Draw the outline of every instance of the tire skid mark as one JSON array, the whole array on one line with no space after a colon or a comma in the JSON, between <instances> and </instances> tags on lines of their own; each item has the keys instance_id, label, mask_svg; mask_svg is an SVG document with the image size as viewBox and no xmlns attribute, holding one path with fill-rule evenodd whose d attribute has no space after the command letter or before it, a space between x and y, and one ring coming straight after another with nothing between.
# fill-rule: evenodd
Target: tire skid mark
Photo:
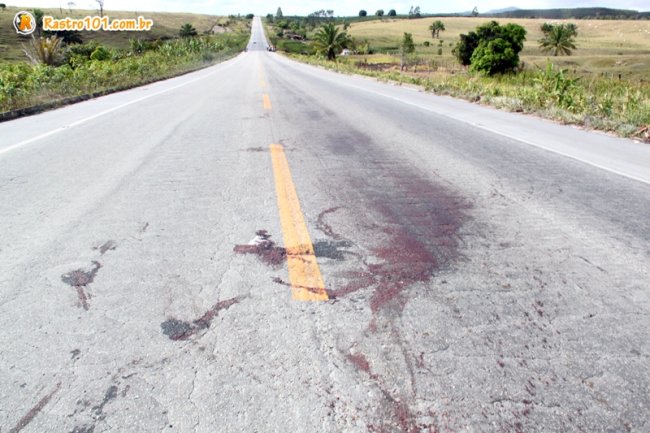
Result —
<instances>
[{"instance_id":1,"label":"tire skid mark","mask_svg":"<svg viewBox=\"0 0 650 433\"><path fill-rule=\"evenodd\" d=\"M87 286L92 283L102 265L97 261L92 261L93 267L90 271L82 268L77 269L62 275L61 280L65 283L76 289L79 304L84 310L88 311L90 307L88 302L91 296L86 291Z\"/></svg>"},{"instance_id":2,"label":"tire skid mark","mask_svg":"<svg viewBox=\"0 0 650 433\"><path fill-rule=\"evenodd\" d=\"M51 392L45 396L20 419L14 428L10 429L8 433L17 433L24 429L28 424L32 422L35 417L40 413L49 402L56 392L58 392L61 386L60 381Z\"/></svg>"},{"instance_id":3,"label":"tire skid mark","mask_svg":"<svg viewBox=\"0 0 650 433\"><path fill-rule=\"evenodd\" d=\"M232 306L239 303L245 297L241 296L236 297L220 301L215 304L201 316L191 322L183 321L177 319L171 318L161 323L161 327L163 334L167 335L171 341L186 340L201 331L209 328L213 319L218 316L220 311L229 309Z\"/></svg>"}]
</instances>

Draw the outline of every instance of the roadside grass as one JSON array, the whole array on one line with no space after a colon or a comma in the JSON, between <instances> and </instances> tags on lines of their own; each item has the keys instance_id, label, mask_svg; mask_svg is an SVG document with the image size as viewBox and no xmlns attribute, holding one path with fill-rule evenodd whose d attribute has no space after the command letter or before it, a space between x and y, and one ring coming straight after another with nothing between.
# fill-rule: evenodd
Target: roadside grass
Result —
<instances>
[{"instance_id":1,"label":"roadside grass","mask_svg":"<svg viewBox=\"0 0 650 433\"><path fill-rule=\"evenodd\" d=\"M242 19L182 14L142 13L143 17L154 18L154 30L160 22L157 32L93 32L91 37L84 37L84 45L72 45L63 52L58 66L28 64L20 42L11 41L20 47L22 58L14 61L4 61L0 63L0 120L7 119L91 97L141 85L193 71L230 58L243 50L249 38L250 21ZM191 22L197 29L211 30L217 24L227 27L229 31L190 38L178 38L178 31L185 22ZM112 19L131 15L105 12ZM6 11L0 15L4 21L8 15L14 16L15 12ZM139 44L132 40L148 41ZM76 11L79 16L85 16L83 12ZM95 55L97 50L101 51L100 56ZM17 38L12 26L13 37Z\"/></svg>"},{"instance_id":2,"label":"roadside grass","mask_svg":"<svg viewBox=\"0 0 650 433\"><path fill-rule=\"evenodd\" d=\"M650 80L650 20L565 20L577 24L578 28L577 48L571 57L552 57L553 63L582 75L602 74L634 80ZM351 24L347 32L358 40L368 39L372 48L376 51L385 52L396 52L401 38L404 32L412 33L416 48L416 54L426 62L433 60L442 64L451 64L456 62L451 51L458 41L461 33L466 33L491 20L487 18L453 17L442 18L404 19L386 19ZM541 19L499 19L500 23L512 22L523 26L527 31L526 42L520 58L529 67L544 67L547 56L540 52L537 41L542 37L541 24L552 21ZM431 23L439 19L445 24L446 30L440 33L443 55L438 55L439 40L432 38L428 28ZM429 41L431 45L427 47L423 46L424 41ZM551 22L562 22L560 19Z\"/></svg>"},{"instance_id":3,"label":"roadside grass","mask_svg":"<svg viewBox=\"0 0 650 433\"><path fill-rule=\"evenodd\" d=\"M437 94L452 96L510 111L534 114L565 123L579 125L589 128L613 132L619 135L650 141L650 21L573 20L578 26L577 49L571 57L549 57L540 52L537 41L542 37L541 25L550 20L538 19L501 19L500 23L512 22L523 26L528 32L524 49L521 54L522 71L516 74L488 77L472 73L458 63L452 53L461 33L468 33L491 18L446 17L415 19L387 19L353 23L347 32L358 41L368 40L374 54L341 56L333 63L321 58L288 53L292 58L343 73L364 75L382 80L415 85ZM400 58L397 49L404 32L412 33L417 52L410 57L406 71L400 71ZM447 30L440 33L440 40L432 38L428 28L437 18L444 22Z\"/></svg>"},{"instance_id":4,"label":"roadside grass","mask_svg":"<svg viewBox=\"0 0 650 433\"><path fill-rule=\"evenodd\" d=\"M373 77L383 81L389 81L420 86L425 90L441 95L448 95L491 106L508 111L534 114L568 124L580 125L588 128L613 132L619 135L650 141L648 129L650 122L650 83L637 81L620 80L606 76L578 77L549 63L543 68L525 71L518 74L489 77L464 71L460 73L452 73L430 69L430 72L402 73L397 65L388 70L368 67L349 58L340 58L335 63L312 56L290 55L294 59L343 73Z\"/></svg>"},{"instance_id":5,"label":"roadside grass","mask_svg":"<svg viewBox=\"0 0 650 433\"><path fill-rule=\"evenodd\" d=\"M244 27L241 21L218 16L184 13L176 13L125 11L104 11L105 15L111 18L136 18L140 16L154 20L154 25L150 32L80 32L84 42L96 41L105 46L124 49L129 47L129 39L142 39L147 40L177 38L181 26L186 23L191 23L197 30L199 34L209 31L217 25L223 25L227 24L229 29L234 32L243 31ZM12 22L14 15L21 10L31 10L32 8L8 6L4 12L0 11L0 63L26 61L27 59L22 49L22 45L26 45L31 38L20 36L15 32ZM46 14L59 18L67 17L80 18L90 15L99 15L98 10L65 9L53 8L41 8Z\"/></svg>"}]
</instances>

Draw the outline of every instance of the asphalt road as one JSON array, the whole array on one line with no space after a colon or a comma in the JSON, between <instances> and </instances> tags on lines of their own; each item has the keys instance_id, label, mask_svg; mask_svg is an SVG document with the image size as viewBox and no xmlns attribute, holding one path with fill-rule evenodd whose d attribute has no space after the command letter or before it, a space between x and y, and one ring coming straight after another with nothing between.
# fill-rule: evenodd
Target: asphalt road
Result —
<instances>
[{"instance_id":1,"label":"asphalt road","mask_svg":"<svg viewBox=\"0 0 650 433\"><path fill-rule=\"evenodd\" d=\"M418 432L649 432L650 416L650 146L356 77L347 77L302 65L265 51L266 43L256 20L249 51L228 62L192 74L0 125L0 432L11 432Z\"/></svg>"}]
</instances>

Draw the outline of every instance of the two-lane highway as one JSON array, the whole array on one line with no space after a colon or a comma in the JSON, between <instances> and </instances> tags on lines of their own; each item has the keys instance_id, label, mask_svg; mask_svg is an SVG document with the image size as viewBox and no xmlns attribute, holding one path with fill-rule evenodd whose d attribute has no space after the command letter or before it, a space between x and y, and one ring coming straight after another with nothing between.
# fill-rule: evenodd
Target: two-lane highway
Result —
<instances>
[{"instance_id":1,"label":"two-lane highway","mask_svg":"<svg viewBox=\"0 0 650 433\"><path fill-rule=\"evenodd\" d=\"M246 54L199 72L0 125L0 417L0 432L540 432L647 432L650 426L650 149L644 145L361 78L344 76L300 64L268 51L260 22L256 17Z\"/></svg>"}]
</instances>

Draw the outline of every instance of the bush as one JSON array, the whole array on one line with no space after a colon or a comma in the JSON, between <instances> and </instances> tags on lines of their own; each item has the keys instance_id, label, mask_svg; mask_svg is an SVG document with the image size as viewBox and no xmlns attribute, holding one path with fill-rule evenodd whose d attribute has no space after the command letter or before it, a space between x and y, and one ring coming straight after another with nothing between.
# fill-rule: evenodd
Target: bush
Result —
<instances>
[{"instance_id":1,"label":"bush","mask_svg":"<svg viewBox=\"0 0 650 433\"><path fill-rule=\"evenodd\" d=\"M516 69L519 63L519 53L523 48L526 32L524 28L516 24L508 24L501 26L495 21L479 26L475 31L460 35L460 40L452 52L462 65L472 65L472 69L490 74L502 73Z\"/></svg>"},{"instance_id":2,"label":"bush","mask_svg":"<svg viewBox=\"0 0 650 433\"><path fill-rule=\"evenodd\" d=\"M99 61L103 61L111 59L111 53L109 50L102 46L98 46L91 54L90 56L90 60Z\"/></svg>"}]
</instances>

